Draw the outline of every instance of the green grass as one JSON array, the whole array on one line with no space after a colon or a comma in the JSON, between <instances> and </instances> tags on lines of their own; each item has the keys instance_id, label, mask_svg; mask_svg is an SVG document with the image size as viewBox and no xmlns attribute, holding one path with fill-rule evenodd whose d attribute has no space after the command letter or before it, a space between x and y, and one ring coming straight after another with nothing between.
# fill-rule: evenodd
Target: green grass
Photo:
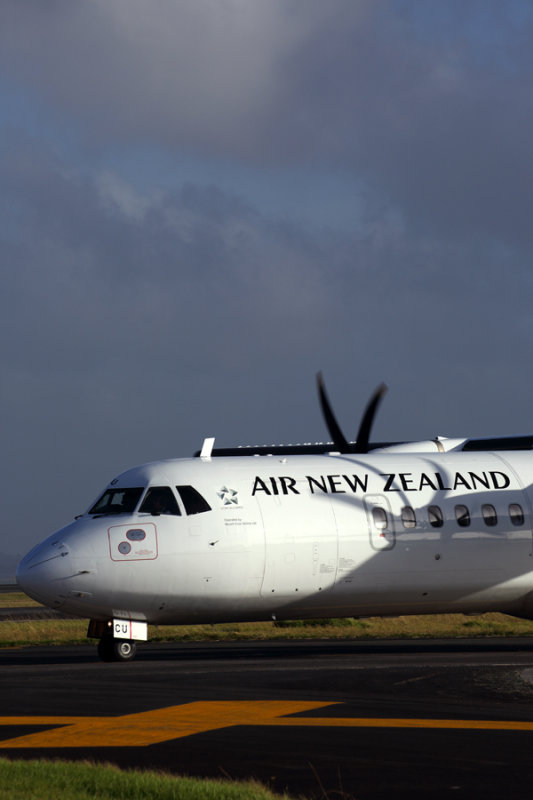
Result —
<instances>
[{"instance_id":1,"label":"green grass","mask_svg":"<svg viewBox=\"0 0 533 800\"><path fill-rule=\"evenodd\" d=\"M363 620L328 620L326 624L285 623L281 626L271 622L219 624L215 625L149 626L149 640L155 642L293 640L361 640L484 637L488 636L517 637L533 636L533 622L517 619L495 612L474 618L459 614L386 618L371 618ZM0 647L18 647L32 645L86 644L87 620L0 621Z\"/></svg>"},{"instance_id":2,"label":"green grass","mask_svg":"<svg viewBox=\"0 0 533 800\"><path fill-rule=\"evenodd\" d=\"M20 590L16 592L0 593L0 607L3 608L25 607L36 606L40 606L40 604L30 598Z\"/></svg>"},{"instance_id":3,"label":"green grass","mask_svg":"<svg viewBox=\"0 0 533 800\"><path fill-rule=\"evenodd\" d=\"M10 620L0 621L0 647L13 647L38 644L43 645L70 644L87 643L86 635L88 624L88 620L67 620L45 619L43 620Z\"/></svg>"},{"instance_id":4,"label":"green grass","mask_svg":"<svg viewBox=\"0 0 533 800\"><path fill-rule=\"evenodd\" d=\"M5 800L86 800L183 800L274 800L282 797L289 800L289 795L275 795L257 782L236 782L176 777L156 772L123 771L115 767L83 763L51 762L42 760L24 761L10 761L0 758L0 799Z\"/></svg>"},{"instance_id":5,"label":"green grass","mask_svg":"<svg viewBox=\"0 0 533 800\"><path fill-rule=\"evenodd\" d=\"M154 641L224 641L308 639L383 639L480 637L487 636L521 637L533 636L533 621L523 620L498 613L487 613L476 617L458 614L424 615L389 617L326 619L246 623L227 623L211 625L149 626L149 640ZM40 644L46 645L86 643L87 620L44 619L40 620L0 620L0 647L11 647ZM9 607L37 605L22 593L15 595L0 595L0 605Z\"/></svg>"},{"instance_id":6,"label":"green grass","mask_svg":"<svg viewBox=\"0 0 533 800\"><path fill-rule=\"evenodd\" d=\"M373 617L361 620L351 618L299 621L224 624L214 625L149 627L149 638L153 641L255 640L278 639L346 639L350 640L428 638L445 638L487 636L533 636L533 621L522 620L498 613L489 613L474 617L460 614L425 615L390 617Z\"/></svg>"}]
</instances>

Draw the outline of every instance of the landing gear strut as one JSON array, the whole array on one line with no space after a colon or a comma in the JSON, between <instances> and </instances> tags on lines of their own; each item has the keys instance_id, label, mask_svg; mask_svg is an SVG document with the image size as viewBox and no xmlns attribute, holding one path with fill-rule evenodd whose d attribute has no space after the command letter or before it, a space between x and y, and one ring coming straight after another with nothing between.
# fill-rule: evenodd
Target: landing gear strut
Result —
<instances>
[{"instance_id":1,"label":"landing gear strut","mask_svg":"<svg viewBox=\"0 0 533 800\"><path fill-rule=\"evenodd\" d=\"M136 656L136 640L147 641L148 626L145 621L118 618L110 620L90 620L87 633L88 638L99 639L97 649L99 657L105 662L121 662L130 661ZM127 636L132 638L121 638Z\"/></svg>"},{"instance_id":2,"label":"landing gear strut","mask_svg":"<svg viewBox=\"0 0 533 800\"><path fill-rule=\"evenodd\" d=\"M121 662L130 661L135 657L136 651L136 644L134 640L118 639L110 635L104 635L99 641L97 648L99 657L106 662L112 662L117 661Z\"/></svg>"}]
</instances>

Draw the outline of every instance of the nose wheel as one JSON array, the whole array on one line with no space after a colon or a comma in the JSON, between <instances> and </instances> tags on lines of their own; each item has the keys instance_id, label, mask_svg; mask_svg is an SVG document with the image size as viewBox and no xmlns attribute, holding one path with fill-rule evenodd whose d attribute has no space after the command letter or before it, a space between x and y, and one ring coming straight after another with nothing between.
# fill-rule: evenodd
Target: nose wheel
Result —
<instances>
[{"instance_id":1,"label":"nose wheel","mask_svg":"<svg viewBox=\"0 0 533 800\"><path fill-rule=\"evenodd\" d=\"M121 662L130 661L135 657L136 651L136 644L134 640L118 639L107 635L100 638L97 648L99 657L106 662Z\"/></svg>"}]
</instances>

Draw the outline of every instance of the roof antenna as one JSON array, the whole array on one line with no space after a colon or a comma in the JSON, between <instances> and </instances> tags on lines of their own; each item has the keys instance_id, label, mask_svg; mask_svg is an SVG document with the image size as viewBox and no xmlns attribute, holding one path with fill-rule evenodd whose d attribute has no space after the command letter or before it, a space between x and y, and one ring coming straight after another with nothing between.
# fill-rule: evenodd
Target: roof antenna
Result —
<instances>
[{"instance_id":1,"label":"roof antenna","mask_svg":"<svg viewBox=\"0 0 533 800\"><path fill-rule=\"evenodd\" d=\"M211 460L212 451L214 446L215 438L214 437L204 439L203 445L201 450L200 457L205 460Z\"/></svg>"}]
</instances>

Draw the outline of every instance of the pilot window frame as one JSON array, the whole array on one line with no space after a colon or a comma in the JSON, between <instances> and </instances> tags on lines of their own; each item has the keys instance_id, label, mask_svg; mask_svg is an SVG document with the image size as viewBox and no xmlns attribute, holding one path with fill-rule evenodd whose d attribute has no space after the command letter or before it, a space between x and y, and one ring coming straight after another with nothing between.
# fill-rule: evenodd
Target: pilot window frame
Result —
<instances>
[{"instance_id":1,"label":"pilot window frame","mask_svg":"<svg viewBox=\"0 0 533 800\"><path fill-rule=\"evenodd\" d=\"M155 516L181 516L181 512L174 493L169 485L165 486L157 485L159 486L149 486L139 509L139 513L148 514ZM162 510L158 510L155 504L159 496L165 504Z\"/></svg>"},{"instance_id":2,"label":"pilot window frame","mask_svg":"<svg viewBox=\"0 0 533 800\"><path fill-rule=\"evenodd\" d=\"M145 487L122 487L115 486L106 489L90 509L87 513L93 516L127 513L133 513L135 510L144 491ZM123 495L121 502L113 502L119 495Z\"/></svg>"},{"instance_id":3,"label":"pilot window frame","mask_svg":"<svg viewBox=\"0 0 533 800\"><path fill-rule=\"evenodd\" d=\"M444 523L444 518L442 510L439 505L430 505L428 508L428 520L431 527L435 528L439 528L443 527Z\"/></svg>"},{"instance_id":4,"label":"pilot window frame","mask_svg":"<svg viewBox=\"0 0 533 800\"><path fill-rule=\"evenodd\" d=\"M191 485L177 485L176 490L187 515L189 516L210 511L213 510L209 504L198 490Z\"/></svg>"}]
</instances>

